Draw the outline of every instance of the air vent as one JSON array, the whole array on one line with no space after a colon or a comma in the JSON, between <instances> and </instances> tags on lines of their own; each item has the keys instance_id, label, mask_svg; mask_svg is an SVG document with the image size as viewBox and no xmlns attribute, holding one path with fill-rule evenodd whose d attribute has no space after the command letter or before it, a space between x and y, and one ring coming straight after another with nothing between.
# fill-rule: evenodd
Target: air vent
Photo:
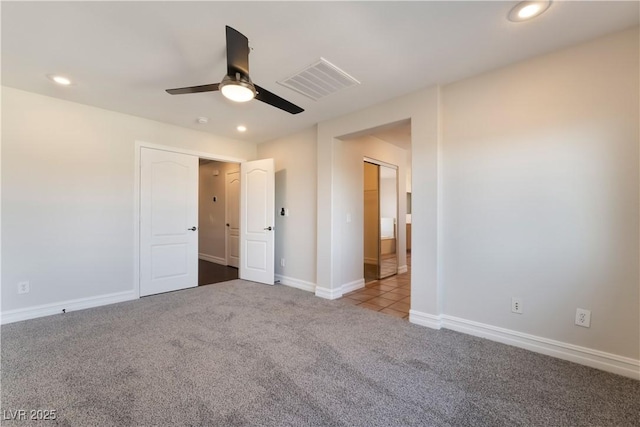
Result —
<instances>
[{"instance_id":1,"label":"air vent","mask_svg":"<svg viewBox=\"0 0 640 427\"><path fill-rule=\"evenodd\" d=\"M277 83L302 94L316 101L343 89L360 84L360 82L334 65L322 58L314 63L297 73Z\"/></svg>"}]
</instances>

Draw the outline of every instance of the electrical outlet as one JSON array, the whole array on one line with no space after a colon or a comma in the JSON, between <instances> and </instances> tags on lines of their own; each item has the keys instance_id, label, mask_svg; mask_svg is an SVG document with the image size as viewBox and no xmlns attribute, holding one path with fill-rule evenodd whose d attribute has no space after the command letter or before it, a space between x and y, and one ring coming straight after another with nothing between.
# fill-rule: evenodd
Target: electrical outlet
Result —
<instances>
[{"instance_id":1,"label":"electrical outlet","mask_svg":"<svg viewBox=\"0 0 640 427\"><path fill-rule=\"evenodd\" d=\"M281 258L280 262L280 266L283 267L285 267L285 259L283 258Z\"/></svg>"},{"instance_id":2,"label":"electrical outlet","mask_svg":"<svg viewBox=\"0 0 640 427\"><path fill-rule=\"evenodd\" d=\"M575 323L576 325L588 328L590 327L590 322L591 314L590 310L583 309L579 308L577 308L576 312Z\"/></svg>"},{"instance_id":3,"label":"electrical outlet","mask_svg":"<svg viewBox=\"0 0 640 427\"><path fill-rule=\"evenodd\" d=\"M18 294L24 294L29 293L30 289L30 285L29 281L18 282Z\"/></svg>"},{"instance_id":4,"label":"electrical outlet","mask_svg":"<svg viewBox=\"0 0 640 427\"><path fill-rule=\"evenodd\" d=\"M523 299L519 297L512 297L511 304L511 310L513 313L522 314L523 312Z\"/></svg>"}]
</instances>

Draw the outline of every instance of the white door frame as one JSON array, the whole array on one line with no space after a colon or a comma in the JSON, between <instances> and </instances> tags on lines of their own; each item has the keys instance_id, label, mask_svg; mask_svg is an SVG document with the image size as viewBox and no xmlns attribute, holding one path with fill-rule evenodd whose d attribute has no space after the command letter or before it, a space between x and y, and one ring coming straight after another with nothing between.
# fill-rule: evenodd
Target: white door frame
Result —
<instances>
[{"instance_id":1,"label":"white door frame","mask_svg":"<svg viewBox=\"0 0 640 427\"><path fill-rule=\"evenodd\" d=\"M247 161L246 159L238 158L210 153L206 152L202 152L145 142L136 140L135 143L134 168L134 231L133 235L134 241L134 275L133 280L134 294L136 298L140 298L140 204L141 190L140 185L141 173L141 148L147 148L195 156L204 159L226 162L242 163Z\"/></svg>"}]
</instances>

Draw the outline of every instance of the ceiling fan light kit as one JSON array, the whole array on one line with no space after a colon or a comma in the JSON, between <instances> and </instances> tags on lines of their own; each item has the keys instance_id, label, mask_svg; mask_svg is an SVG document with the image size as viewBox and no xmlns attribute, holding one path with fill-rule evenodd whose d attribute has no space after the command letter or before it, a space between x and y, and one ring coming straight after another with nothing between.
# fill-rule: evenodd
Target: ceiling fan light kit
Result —
<instances>
[{"instance_id":1,"label":"ceiling fan light kit","mask_svg":"<svg viewBox=\"0 0 640 427\"><path fill-rule=\"evenodd\" d=\"M236 102L246 102L256 97L256 91L255 87L249 79L238 78L238 76L233 77L228 75L226 75L219 85L219 89L226 98Z\"/></svg>"},{"instance_id":2,"label":"ceiling fan light kit","mask_svg":"<svg viewBox=\"0 0 640 427\"><path fill-rule=\"evenodd\" d=\"M249 101L254 98L265 103L293 114L297 114L305 110L257 85L254 85L249 76L249 66L248 61L249 49L247 37L231 27L226 26L227 60L227 73L220 83L172 89L165 90L172 95L219 91L228 99L240 103Z\"/></svg>"}]
</instances>

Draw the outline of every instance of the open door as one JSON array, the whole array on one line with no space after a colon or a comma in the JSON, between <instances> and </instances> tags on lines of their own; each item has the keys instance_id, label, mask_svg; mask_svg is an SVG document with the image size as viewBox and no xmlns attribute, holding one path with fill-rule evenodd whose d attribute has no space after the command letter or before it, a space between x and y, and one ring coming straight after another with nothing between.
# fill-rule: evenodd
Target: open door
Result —
<instances>
[{"instance_id":1,"label":"open door","mask_svg":"<svg viewBox=\"0 0 640 427\"><path fill-rule=\"evenodd\" d=\"M226 262L228 266L239 268L240 250L239 237L240 221L240 171L226 172L225 192L226 196L225 216L226 220Z\"/></svg>"},{"instance_id":2,"label":"open door","mask_svg":"<svg viewBox=\"0 0 640 427\"><path fill-rule=\"evenodd\" d=\"M240 260L239 277L243 279L273 285L274 281L274 242L275 190L274 162L273 158L241 163L240 219Z\"/></svg>"},{"instance_id":3,"label":"open door","mask_svg":"<svg viewBox=\"0 0 640 427\"><path fill-rule=\"evenodd\" d=\"M197 286L198 272L198 157L189 155L153 149L141 148L140 192L140 295L144 296Z\"/></svg>"}]
</instances>

